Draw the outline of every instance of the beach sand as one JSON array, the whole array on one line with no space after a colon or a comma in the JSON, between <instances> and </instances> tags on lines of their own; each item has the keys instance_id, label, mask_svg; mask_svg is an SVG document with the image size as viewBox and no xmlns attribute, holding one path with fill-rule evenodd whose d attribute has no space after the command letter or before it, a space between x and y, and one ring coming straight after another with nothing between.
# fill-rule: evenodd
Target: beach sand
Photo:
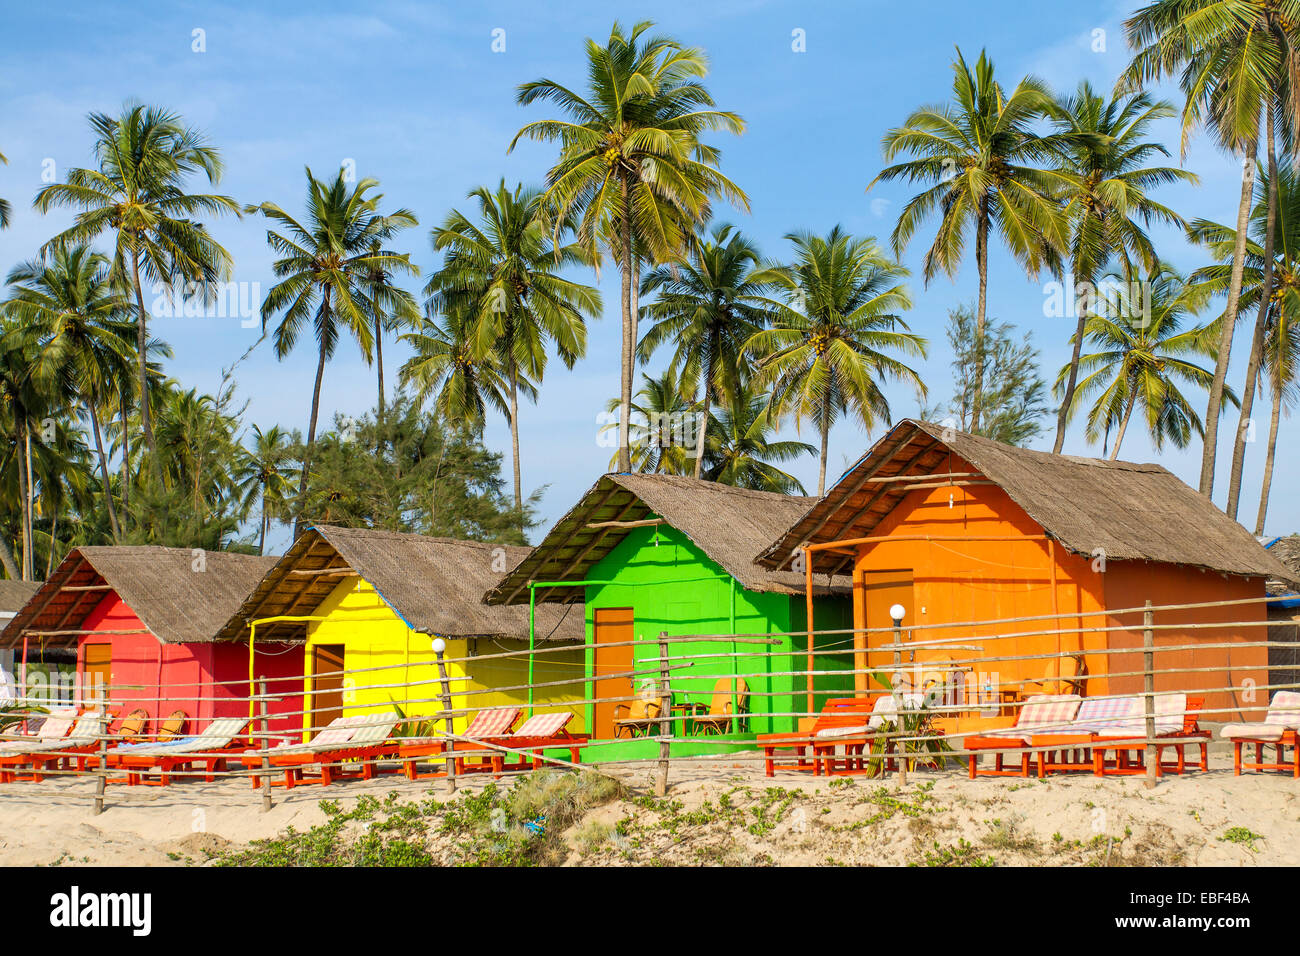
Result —
<instances>
[{"instance_id":1,"label":"beach sand","mask_svg":"<svg viewBox=\"0 0 1300 956\"><path fill-rule=\"evenodd\" d=\"M564 835L573 847L568 864L963 865L1300 865L1300 782L1280 773L1233 775L1226 754L1212 753L1210 773L1166 776L1150 791L1141 778L1054 774L1046 780L984 777L972 782L962 771L912 772L905 787L895 779L821 778L792 772L764 778L760 762L742 758L673 763L667 800L652 800L654 769L648 765L604 768L627 785L627 796L593 809ZM325 798L349 808L361 795L449 799L441 780L411 782L389 774L373 781L274 790L274 809L263 813L261 794L240 778L211 783L180 781L167 788L109 786L105 813L93 815L94 780L65 778L0 786L0 862L9 865L201 865L217 853L280 833L290 826L302 831L326 819L318 804ZM491 779L484 774L462 778L458 792L475 792Z\"/></svg>"}]
</instances>

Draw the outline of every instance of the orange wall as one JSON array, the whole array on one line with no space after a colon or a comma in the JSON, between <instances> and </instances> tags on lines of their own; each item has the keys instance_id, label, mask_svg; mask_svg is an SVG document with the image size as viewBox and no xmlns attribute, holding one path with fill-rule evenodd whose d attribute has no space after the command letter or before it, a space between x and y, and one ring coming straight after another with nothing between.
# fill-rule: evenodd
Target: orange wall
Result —
<instances>
[{"instance_id":1,"label":"orange wall","mask_svg":"<svg viewBox=\"0 0 1300 956\"><path fill-rule=\"evenodd\" d=\"M1156 690L1179 690L1205 698L1204 709L1223 713L1206 713L1206 721L1261 720L1263 711L1251 713L1246 708L1266 706L1272 692L1263 689L1268 683L1267 647L1216 648L1209 645L1267 641L1268 627L1230 626L1229 622L1267 621L1267 607L1262 601L1244 605L1153 612L1156 670L1199 669L1192 673L1157 674ZM1264 579L1239 577L1179 566L1130 562L1111 562L1105 576L1107 606L1113 608L1140 607L1149 599L1155 606L1259 598L1264 594ZM1138 653L1112 655L1110 669L1118 675L1142 669L1142 612L1110 616L1107 623L1128 629L1110 633L1112 647L1133 647ZM1142 690L1142 677L1114 677L1115 693L1134 693ZM1160 625L1229 623L1226 627L1161 630ZM1159 647L1186 647L1200 644L1196 649L1160 652ZM1231 691L1208 690L1231 687Z\"/></svg>"},{"instance_id":2,"label":"orange wall","mask_svg":"<svg viewBox=\"0 0 1300 956\"><path fill-rule=\"evenodd\" d=\"M1065 627L1097 627L1114 623L1104 609L1140 606L1148 597L1158 605L1262 596L1262 580L1230 577L1179 566L1112 561L1105 565L1041 539L1042 529L996 485L973 485L918 490L904 497L871 535L1006 536L1020 539L1001 541L889 541L858 546L855 564L855 628L891 627L887 603L900 593L883 586L880 601L863 584L889 579L889 570L911 575L911 603L903 627L969 621L987 621L1057 613L1078 615L1062 620ZM950 657L972 659L976 676L967 680L968 694L975 685L1042 678L1048 661L995 659L1083 649L1089 695L1141 690L1127 681L1110 688L1105 675L1112 671L1140 669L1110 661L1127 655L1106 655L1107 633L1024 634L1052 630L1052 621L968 627L939 626L911 632L911 641L956 639L979 650L946 650ZM1228 652L1197 651L1196 665L1223 669L1182 678L1157 679L1157 689L1218 686L1250 679L1266 684L1263 650L1245 649L1231 652L1230 678ZM1183 612L1183 620L1244 620L1265 615L1263 605ZM1196 641L1262 640L1263 628L1258 635L1211 630L1190 632ZM892 652L869 654L871 668L892 668ZM942 471L975 471L969 464L954 457ZM1188 667L1182 660L1157 657L1157 666ZM1132 634L1117 632L1114 644L1131 647ZM892 641L890 633L870 635L870 646ZM1166 643L1187 643L1185 634ZM1052 584L1052 563L1055 567L1055 607ZM917 660L934 653L918 650ZM1206 708L1220 705L1207 699Z\"/></svg>"}]
</instances>

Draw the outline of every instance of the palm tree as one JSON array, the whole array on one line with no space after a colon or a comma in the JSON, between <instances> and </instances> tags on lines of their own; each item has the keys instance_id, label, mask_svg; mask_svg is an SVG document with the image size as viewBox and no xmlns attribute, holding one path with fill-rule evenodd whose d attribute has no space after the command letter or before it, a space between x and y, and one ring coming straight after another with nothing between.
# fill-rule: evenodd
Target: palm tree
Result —
<instances>
[{"instance_id":1,"label":"palm tree","mask_svg":"<svg viewBox=\"0 0 1300 956\"><path fill-rule=\"evenodd\" d=\"M244 514L250 513L255 505L259 507L258 554L264 554L266 537L272 520L282 520L288 516L288 504L292 495L291 476L293 471L292 436L277 425L263 431L259 426L253 425L251 446L244 449L234 475L236 488L241 497L241 509Z\"/></svg>"},{"instance_id":2,"label":"palm tree","mask_svg":"<svg viewBox=\"0 0 1300 956\"><path fill-rule=\"evenodd\" d=\"M589 89L582 95L546 78L521 85L516 98L520 105L553 102L564 118L530 123L517 132L510 149L521 139L560 143L560 157L548 174L544 204L552 213L556 231L575 221L577 238L593 259L603 243L617 263L621 276L622 346L619 441L619 470L631 468L629 434L638 310L635 303L641 258L660 263L677 260L694 225L710 218L710 200L719 195L748 210L747 196L718 170L719 150L700 141L701 134L714 129L743 133L744 122L734 113L712 109L714 100L700 81L708 72L705 54L664 35L646 35L653 23L640 22L627 32L616 22L604 47L589 38L585 43Z\"/></svg>"},{"instance_id":3,"label":"palm tree","mask_svg":"<svg viewBox=\"0 0 1300 956\"><path fill-rule=\"evenodd\" d=\"M825 238L801 232L786 236L795 246L795 264L773 273L787 299L774 314L772 327L754 334L745 347L746 354L757 358L756 384L770 388L774 422L792 416L798 425L805 419L813 420L821 437L818 495L824 493L830 427L842 416L852 416L869 429L879 420L890 422L890 406L880 386L890 378L911 383L922 397L927 392L918 374L889 353L924 357L927 340L912 333L898 312L911 307L910 295L901 280L908 274L905 268L882 253L873 238L854 239L836 226Z\"/></svg>"},{"instance_id":4,"label":"palm tree","mask_svg":"<svg viewBox=\"0 0 1300 956\"><path fill-rule=\"evenodd\" d=\"M1013 255L1032 276L1045 266L1055 272L1068 238L1064 215L1052 195L1058 184L1055 175L1034 165L1047 162L1058 138L1034 134L1033 123L1057 110L1048 88L1034 76L1024 77L1008 95L994 77L994 66L983 50L972 73L959 48L953 66L953 102L922 107L911 114L901 127L888 131L882 145L887 162L905 153L915 158L884 168L871 183L900 179L932 185L906 203L891 237L895 256L900 259L917 228L935 212L940 216L937 233L923 260L923 278L927 285L940 270L955 277L964 254L969 230L974 227L978 290L976 313L977 334L982 336L986 322L989 232L996 227ZM972 425L978 429L983 411L977 407L972 410ZM982 391L982 370L977 370L976 395Z\"/></svg>"},{"instance_id":5,"label":"palm tree","mask_svg":"<svg viewBox=\"0 0 1300 956\"><path fill-rule=\"evenodd\" d=\"M1071 418L1084 403L1095 396L1087 417L1086 437L1095 443L1104 431L1117 428L1109 459L1117 459L1133 413L1139 406L1157 451L1168 441L1178 448L1186 447L1193 433L1203 434L1203 423L1180 387L1187 385L1205 388L1211 383L1213 373L1192 361L1195 356L1214 356L1216 324L1183 330L1182 326L1200 297L1184 289L1182 277L1170 267L1164 266L1143 278L1151 303L1147 314L1126 298L1131 294L1118 271L1102 278L1101 285L1113 283L1113 292L1101 294L1085 328L1085 339L1100 350L1081 357L1079 366L1085 377L1078 382L1069 411ZM1068 364L1059 373L1054 390L1061 395L1070 370Z\"/></svg>"},{"instance_id":6,"label":"palm tree","mask_svg":"<svg viewBox=\"0 0 1300 956\"><path fill-rule=\"evenodd\" d=\"M1211 128L1220 147L1241 157L1243 169L1236 227L1237 238L1225 312L1229 320L1221 323L1214 375L1209 389L1199 490L1208 497L1213 491L1216 464L1218 424L1224 399L1233 334L1237 322L1261 114L1269 109L1279 90L1288 89L1290 98L1300 97L1300 76L1292 36L1300 6L1291 0L1155 0L1137 11L1125 24L1129 45L1135 52L1133 61L1118 82L1131 88L1160 81L1177 73L1185 101L1182 116L1181 149L1185 157L1192 130L1203 123Z\"/></svg>"},{"instance_id":7,"label":"palm tree","mask_svg":"<svg viewBox=\"0 0 1300 956\"><path fill-rule=\"evenodd\" d=\"M1266 314L1265 330L1259 346L1261 368L1268 376L1273 407L1265 472L1265 486L1261 499L1257 534L1261 534L1271 480L1277 430L1282 411L1293 402L1295 393L1295 346L1300 334L1300 205L1300 176L1291 163L1278 164L1274 159L1272 173L1255 184L1255 202L1249 222L1239 298L1240 309L1261 308ZM1207 220L1194 220L1188 228L1189 237L1206 247L1218 262L1197 270L1189 277L1189 291L1207 298L1227 294L1233 271L1232 257L1237 244L1235 229ZM1248 379L1247 385L1253 389L1260 386Z\"/></svg>"},{"instance_id":8,"label":"palm tree","mask_svg":"<svg viewBox=\"0 0 1300 956\"><path fill-rule=\"evenodd\" d=\"M31 331L13 320L5 318L0 325L0 407L9 437L13 444L17 499L21 516L21 568L20 575L23 580L31 580L33 573L33 541L32 514L34 501L31 434L34 423L39 422L48 401L33 379L32 360L36 347L35 338Z\"/></svg>"},{"instance_id":9,"label":"palm tree","mask_svg":"<svg viewBox=\"0 0 1300 956\"><path fill-rule=\"evenodd\" d=\"M0 198L0 228L6 228L9 224L11 212L11 206L7 200ZM2 154L0 154L0 164L7 165L7 158Z\"/></svg>"},{"instance_id":10,"label":"palm tree","mask_svg":"<svg viewBox=\"0 0 1300 956\"><path fill-rule=\"evenodd\" d=\"M349 332L369 362L374 341L367 292L373 292L373 273L418 275L418 267L411 263L408 255L373 246L375 240L387 241L402 229L419 224L415 214L403 208L386 215L377 212L383 194L372 193L379 181L366 177L349 189L341 169L332 184L318 179L307 169L307 214L302 223L274 203L265 202L246 211L260 213L285 231L268 230L267 242L280 257L272 266L278 281L268 292L261 308L263 326L277 314L282 315L273 335L276 354L281 361L291 352L309 322L316 341L318 358L308 430L300 477L299 498L305 493L318 420L321 387L326 363L333 354L341 333ZM392 305L406 315L417 309L408 291L394 286L386 295Z\"/></svg>"},{"instance_id":11,"label":"palm tree","mask_svg":"<svg viewBox=\"0 0 1300 956\"><path fill-rule=\"evenodd\" d=\"M668 368L658 378L642 372L643 386L636 394L631 407L630 438L630 471L683 476L693 472L692 452L696 446L692 426L698 405L673 368ZM621 414L619 399L611 399L607 405L607 412ZM610 468L620 468L622 450L618 449L610 460ZM604 426L602 432L621 427L621 418L618 423Z\"/></svg>"},{"instance_id":12,"label":"palm tree","mask_svg":"<svg viewBox=\"0 0 1300 956\"><path fill-rule=\"evenodd\" d=\"M567 369L586 353L586 316L598 316L602 307L598 290L565 278L557 273L562 266L587 263L587 258L579 244L554 245L549 239L538 191L518 185L511 191L502 180L494 191L482 186L468 194L478 205L477 223L454 208L432 234L434 249L443 252L443 266L432 275L424 290L436 312L465 305L474 317L477 356L495 350L508 385L508 417L512 441L515 506L522 516L523 503L519 443L518 400L521 380L527 380L533 389L542 382L547 362L547 345L552 344Z\"/></svg>"},{"instance_id":13,"label":"palm tree","mask_svg":"<svg viewBox=\"0 0 1300 956\"><path fill-rule=\"evenodd\" d=\"M1300 307L1300 292L1296 269L1291 269L1287 278L1287 285L1277 292L1278 297L1270 313L1264 344L1264 370L1269 380L1272 399L1270 427L1266 460L1255 530L1257 536L1263 535L1272 481L1280 418L1283 410L1292 408L1300 394Z\"/></svg>"},{"instance_id":14,"label":"palm tree","mask_svg":"<svg viewBox=\"0 0 1300 956\"><path fill-rule=\"evenodd\" d=\"M489 350L480 356L477 347L477 317L465 307L453 308L443 313L441 325L433 313L429 314L417 329L399 337L415 351L399 370L399 381L403 388L413 386L413 399L421 405L433 398L434 409L444 421L464 422L474 433L482 430L488 405L508 416L508 383L497 351ZM520 391L531 400L537 392L530 381L521 377L516 382Z\"/></svg>"},{"instance_id":15,"label":"palm tree","mask_svg":"<svg viewBox=\"0 0 1300 956\"><path fill-rule=\"evenodd\" d=\"M378 416L382 419L385 413L385 395L382 344L384 335L406 330L418 324L420 317L418 310L410 308L411 303L393 283L392 274L377 261L364 277L362 305L370 318L373 329L377 374ZM378 260L382 253L382 243L377 238L371 242L370 250L372 257Z\"/></svg>"},{"instance_id":16,"label":"palm tree","mask_svg":"<svg viewBox=\"0 0 1300 956\"><path fill-rule=\"evenodd\" d=\"M35 260L16 266L6 279L13 293L1 306L10 317L29 328L40 342L34 361L33 375L38 383L66 383L66 391L73 393L90 419L105 501L114 541L121 539L121 529L114 502L103 439L101 411L117 393L122 381L130 378L133 357L131 303L111 284L109 259L83 245L55 248L47 261Z\"/></svg>"},{"instance_id":17,"label":"palm tree","mask_svg":"<svg viewBox=\"0 0 1300 956\"><path fill-rule=\"evenodd\" d=\"M644 363L663 343L675 343L671 364L685 383L702 396L702 413L695 454L695 478L702 478L711 406L733 400L739 391L744 344L768 323L774 305L766 297L773 290L774 278L770 271L761 267L757 247L729 225L717 225L708 237L696 238L686 263L655 267L641 282L641 296L657 293L657 300L642 309L642 317L654 322L638 344L638 358Z\"/></svg>"},{"instance_id":18,"label":"palm tree","mask_svg":"<svg viewBox=\"0 0 1300 956\"><path fill-rule=\"evenodd\" d=\"M38 192L33 205L44 213L53 208L79 208L73 226L55 236L42 249L43 254L54 246L87 243L109 233L114 241L110 272L115 283L133 289L138 315L137 342L137 370L140 392L145 392L147 375L148 314L143 299L143 278L166 284L177 278L210 291L212 283L225 279L231 270L231 256L194 217L239 212L239 205L227 195L186 193L185 186L190 174L201 173L215 186L224 170L218 150L207 143L202 133L183 125L178 115L156 107L129 104L118 118L94 112L88 118L95 135L96 169L72 168L66 184L49 184ZM152 454L155 440L148 403L142 404L142 424L146 444Z\"/></svg>"},{"instance_id":19,"label":"palm tree","mask_svg":"<svg viewBox=\"0 0 1300 956\"><path fill-rule=\"evenodd\" d=\"M1076 287L1085 291L1076 304L1077 319L1071 361L1058 414L1054 452L1060 454L1064 443L1068 409L1072 404L1091 291L1105 263L1114 256L1127 276L1138 267L1150 273L1157 268L1157 257L1146 230L1153 221L1185 227L1182 217L1149 196L1151 187L1172 182L1199 182L1195 174L1176 168L1147 165L1153 157L1168 157L1164 146L1147 138L1152 123L1175 115L1172 105L1141 93L1104 99L1084 80L1075 95L1064 100L1055 119L1060 157L1058 199L1063 202L1070 231L1069 260Z\"/></svg>"},{"instance_id":20,"label":"palm tree","mask_svg":"<svg viewBox=\"0 0 1300 956\"><path fill-rule=\"evenodd\" d=\"M773 440L776 429L766 395L743 386L732 393L714 421L707 452L708 466L705 475L708 480L748 489L800 495L806 494L804 487L795 477L775 466L775 462L783 463L817 452L813 446L803 442Z\"/></svg>"}]
</instances>

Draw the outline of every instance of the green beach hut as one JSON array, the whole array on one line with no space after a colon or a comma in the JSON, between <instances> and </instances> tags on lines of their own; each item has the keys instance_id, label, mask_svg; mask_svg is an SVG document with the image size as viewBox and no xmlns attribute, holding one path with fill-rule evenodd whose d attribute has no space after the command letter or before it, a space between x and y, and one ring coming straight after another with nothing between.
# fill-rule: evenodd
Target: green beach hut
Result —
<instances>
[{"instance_id":1,"label":"green beach hut","mask_svg":"<svg viewBox=\"0 0 1300 956\"><path fill-rule=\"evenodd\" d=\"M712 640L671 643L670 656L692 660L691 666L671 673L673 704L708 703L719 679L739 677L748 685L748 719L730 735L745 740L755 733L794 730L798 719L788 714L806 709L806 614L803 574L759 568L753 559L806 513L816 499L749 490L685 477L643 474L607 474L556 524L536 548L483 597L487 604L570 603L585 616L587 700L633 696L655 679L653 674L633 678L600 676L657 667L658 645L629 645L629 641L654 641L663 631L672 636L772 635L773 645ZM851 586L849 578L820 575L815 583L814 624L817 630L852 627ZM615 737L615 703L588 703L586 725L596 740ZM852 675L817 676L815 702L854 691ZM851 668L851 656L816 653L813 666L817 671ZM816 651L852 647L852 633L821 635ZM685 735L688 728L678 723L674 733ZM539 646L546 635L534 635Z\"/></svg>"}]
</instances>

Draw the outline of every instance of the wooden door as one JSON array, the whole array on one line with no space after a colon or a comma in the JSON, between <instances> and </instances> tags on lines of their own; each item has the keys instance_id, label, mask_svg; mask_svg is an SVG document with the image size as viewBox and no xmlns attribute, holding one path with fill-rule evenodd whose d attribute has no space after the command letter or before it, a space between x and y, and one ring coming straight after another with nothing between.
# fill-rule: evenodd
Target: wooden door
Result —
<instances>
[{"instance_id":1,"label":"wooden door","mask_svg":"<svg viewBox=\"0 0 1300 956\"><path fill-rule=\"evenodd\" d=\"M870 650L894 643L893 626L890 609L894 604L901 604L905 610L902 633L904 642L909 639L910 627L916 624L913 594L913 573L911 569L871 570L862 572L859 596L863 626L870 631L866 640L867 655L855 654L855 670L868 667L890 673L893 668L894 654L892 648L874 653ZM867 674L856 674L855 686L857 690L881 689ZM855 648L863 649L862 635L855 635ZM903 665L909 663L907 654L902 654Z\"/></svg>"},{"instance_id":2,"label":"wooden door","mask_svg":"<svg viewBox=\"0 0 1300 956\"><path fill-rule=\"evenodd\" d=\"M599 608L594 610L594 694L595 698L592 736L601 739L614 738L615 713L620 701L601 702L602 698L626 698L634 695L633 680L628 677L603 679L601 675L627 673L634 669L634 647L625 643L634 640L632 608ZM622 646L603 646L617 642Z\"/></svg>"},{"instance_id":3,"label":"wooden door","mask_svg":"<svg viewBox=\"0 0 1300 956\"><path fill-rule=\"evenodd\" d=\"M313 649L313 692L312 701L313 713L309 715L310 725L315 728L313 735L336 718L343 716L343 671L345 667L345 645L315 645Z\"/></svg>"},{"instance_id":4,"label":"wooden door","mask_svg":"<svg viewBox=\"0 0 1300 956\"><path fill-rule=\"evenodd\" d=\"M107 698L112 682L112 643L94 643L85 645L82 678L81 699L84 706L102 702Z\"/></svg>"}]
</instances>

